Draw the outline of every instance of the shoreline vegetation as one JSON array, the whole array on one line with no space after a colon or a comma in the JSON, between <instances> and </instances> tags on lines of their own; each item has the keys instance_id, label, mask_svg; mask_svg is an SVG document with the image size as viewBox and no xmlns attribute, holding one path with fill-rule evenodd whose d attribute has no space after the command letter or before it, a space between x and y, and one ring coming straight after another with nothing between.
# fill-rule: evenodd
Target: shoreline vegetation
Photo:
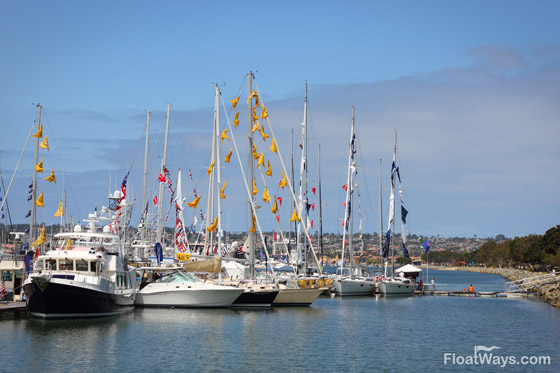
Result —
<instances>
[{"instance_id":1,"label":"shoreline vegetation","mask_svg":"<svg viewBox=\"0 0 560 373\"><path fill-rule=\"evenodd\" d=\"M430 266L431 269L458 271L464 271L500 275L508 281L515 281L522 280L539 275L543 275L548 272L535 272L524 270L509 268L476 267L450 266ZM559 279L556 283L547 284L532 288L528 291L534 293L536 297L545 301L553 307L560 308L560 274L556 273Z\"/></svg>"}]
</instances>

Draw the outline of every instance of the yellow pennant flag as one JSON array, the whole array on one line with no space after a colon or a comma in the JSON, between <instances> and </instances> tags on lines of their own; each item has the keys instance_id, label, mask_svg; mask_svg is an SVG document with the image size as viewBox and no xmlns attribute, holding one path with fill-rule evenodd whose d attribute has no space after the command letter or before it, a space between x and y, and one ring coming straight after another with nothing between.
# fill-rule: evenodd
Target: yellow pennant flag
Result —
<instances>
[{"instance_id":1,"label":"yellow pennant flag","mask_svg":"<svg viewBox=\"0 0 560 373\"><path fill-rule=\"evenodd\" d=\"M267 188L265 185L265 190L264 190L262 199L264 202L268 202L270 199L269 193Z\"/></svg>"},{"instance_id":2,"label":"yellow pennant flag","mask_svg":"<svg viewBox=\"0 0 560 373\"><path fill-rule=\"evenodd\" d=\"M43 137L42 130L42 124L40 124L39 129L34 135L31 136L37 138L41 138Z\"/></svg>"},{"instance_id":3,"label":"yellow pennant flag","mask_svg":"<svg viewBox=\"0 0 560 373\"><path fill-rule=\"evenodd\" d=\"M254 109L253 108L252 118L253 122L257 121L259 118L260 117L256 114L256 110Z\"/></svg>"},{"instance_id":4,"label":"yellow pennant flag","mask_svg":"<svg viewBox=\"0 0 560 373\"><path fill-rule=\"evenodd\" d=\"M48 139L49 138L45 137L42 142L41 142L39 146L42 148L40 149L48 149L46 150L50 151L48 144Z\"/></svg>"},{"instance_id":5,"label":"yellow pennant flag","mask_svg":"<svg viewBox=\"0 0 560 373\"><path fill-rule=\"evenodd\" d=\"M64 250L72 250L73 248L71 237L70 239L69 237L64 246Z\"/></svg>"},{"instance_id":6,"label":"yellow pennant flag","mask_svg":"<svg viewBox=\"0 0 560 373\"><path fill-rule=\"evenodd\" d=\"M267 161L268 167L267 171L264 173L268 176L272 176L272 173L270 163L271 162Z\"/></svg>"},{"instance_id":7,"label":"yellow pennant flag","mask_svg":"<svg viewBox=\"0 0 560 373\"><path fill-rule=\"evenodd\" d=\"M253 233L254 232L256 231L256 220L255 216L252 216L252 226L249 231Z\"/></svg>"},{"instance_id":8,"label":"yellow pennant flag","mask_svg":"<svg viewBox=\"0 0 560 373\"><path fill-rule=\"evenodd\" d=\"M253 90L250 94L248 98L247 103L249 106L249 102L250 104L252 98L258 96L256 90Z\"/></svg>"},{"instance_id":9,"label":"yellow pennant flag","mask_svg":"<svg viewBox=\"0 0 560 373\"><path fill-rule=\"evenodd\" d=\"M296 208L294 208L294 211L291 218L289 222L298 221L300 220L298 216Z\"/></svg>"},{"instance_id":10,"label":"yellow pennant flag","mask_svg":"<svg viewBox=\"0 0 560 373\"><path fill-rule=\"evenodd\" d=\"M254 131L260 130L260 124L258 120L253 126L252 129L252 133L256 132Z\"/></svg>"},{"instance_id":11,"label":"yellow pennant flag","mask_svg":"<svg viewBox=\"0 0 560 373\"><path fill-rule=\"evenodd\" d=\"M253 144L253 153L254 159L258 159L260 156L258 152L257 151L256 146L257 145Z\"/></svg>"},{"instance_id":12,"label":"yellow pennant flag","mask_svg":"<svg viewBox=\"0 0 560 373\"><path fill-rule=\"evenodd\" d=\"M264 131L264 128L261 126L260 130L262 138L263 138L263 141L266 141L267 138L269 138L269 134L268 136Z\"/></svg>"},{"instance_id":13,"label":"yellow pennant flag","mask_svg":"<svg viewBox=\"0 0 560 373\"><path fill-rule=\"evenodd\" d=\"M42 173L44 171L43 166L43 160L41 157L41 161L35 166L35 171L38 173Z\"/></svg>"},{"instance_id":14,"label":"yellow pennant flag","mask_svg":"<svg viewBox=\"0 0 560 373\"><path fill-rule=\"evenodd\" d=\"M54 215L56 217L61 217L59 216L65 215L65 213L62 207L62 202L59 202L59 205L57 210Z\"/></svg>"},{"instance_id":15,"label":"yellow pennant flag","mask_svg":"<svg viewBox=\"0 0 560 373\"><path fill-rule=\"evenodd\" d=\"M274 204L272 208L272 213L275 214L278 212L278 206L277 202L276 195L274 195Z\"/></svg>"},{"instance_id":16,"label":"yellow pennant flag","mask_svg":"<svg viewBox=\"0 0 560 373\"><path fill-rule=\"evenodd\" d=\"M271 148L270 146L270 151L275 153L277 152L277 148L276 143L274 137L272 140Z\"/></svg>"},{"instance_id":17,"label":"yellow pennant flag","mask_svg":"<svg viewBox=\"0 0 560 373\"><path fill-rule=\"evenodd\" d=\"M200 200L201 197L199 196L197 197L193 200L193 201L189 203L190 202L185 202L189 207L194 208L196 209Z\"/></svg>"},{"instance_id":18,"label":"yellow pennant flag","mask_svg":"<svg viewBox=\"0 0 560 373\"><path fill-rule=\"evenodd\" d=\"M263 120L267 118L268 116L267 110L264 106L263 104L262 107L261 120Z\"/></svg>"},{"instance_id":19,"label":"yellow pennant flag","mask_svg":"<svg viewBox=\"0 0 560 373\"><path fill-rule=\"evenodd\" d=\"M226 185L226 181L224 181L223 186L220 192L220 197L221 199L225 199L226 197L224 193Z\"/></svg>"},{"instance_id":20,"label":"yellow pennant flag","mask_svg":"<svg viewBox=\"0 0 560 373\"><path fill-rule=\"evenodd\" d=\"M224 159L225 162L228 163L230 162L230 160L232 153L233 148L230 148L230 150L229 154L226 155Z\"/></svg>"},{"instance_id":21,"label":"yellow pennant flag","mask_svg":"<svg viewBox=\"0 0 560 373\"><path fill-rule=\"evenodd\" d=\"M259 106L260 105L259 100L257 95L255 102L255 107L254 105L255 108Z\"/></svg>"},{"instance_id":22,"label":"yellow pennant flag","mask_svg":"<svg viewBox=\"0 0 560 373\"><path fill-rule=\"evenodd\" d=\"M211 232L216 231L217 226L218 222L218 217L216 217L213 222L211 226L209 226L206 228L208 232Z\"/></svg>"},{"instance_id":23,"label":"yellow pennant flag","mask_svg":"<svg viewBox=\"0 0 560 373\"><path fill-rule=\"evenodd\" d=\"M33 246L37 246L42 244L46 242L45 226L43 224L42 230L40 235L37 239L32 245Z\"/></svg>"},{"instance_id":24,"label":"yellow pennant flag","mask_svg":"<svg viewBox=\"0 0 560 373\"><path fill-rule=\"evenodd\" d=\"M207 170L207 175L210 175L213 169L215 162L216 161L213 161Z\"/></svg>"},{"instance_id":25,"label":"yellow pennant flag","mask_svg":"<svg viewBox=\"0 0 560 373\"><path fill-rule=\"evenodd\" d=\"M221 140L223 144L224 139L229 139L227 140L231 141L227 135L227 133L228 129L226 127L226 129L222 131L221 136Z\"/></svg>"},{"instance_id":26,"label":"yellow pennant flag","mask_svg":"<svg viewBox=\"0 0 560 373\"><path fill-rule=\"evenodd\" d=\"M234 109L236 109L236 107L238 103L240 97L238 96L234 99L229 101L231 102Z\"/></svg>"},{"instance_id":27,"label":"yellow pennant flag","mask_svg":"<svg viewBox=\"0 0 560 373\"><path fill-rule=\"evenodd\" d=\"M263 166L264 168L264 154L265 153L261 152L258 160L257 165L256 167L258 168L259 166Z\"/></svg>"},{"instance_id":28,"label":"yellow pennant flag","mask_svg":"<svg viewBox=\"0 0 560 373\"><path fill-rule=\"evenodd\" d=\"M44 180L50 182L50 183L55 182L56 185L56 179L54 173L54 169L52 169L50 175L44 178Z\"/></svg>"},{"instance_id":29,"label":"yellow pennant flag","mask_svg":"<svg viewBox=\"0 0 560 373\"><path fill-rule=\"evenodd\" d=\"M280 183L279 184L279 188L283 189L284 187L288 185L286 179L284 172L282 170L282 175L283 177Z\"/></svg>"},{"instance_id":30,"label":"yellow pennant flag","mask_svg":"<svg viewBox=\"0 0 560 373\"><path fill-rule=\"evenodd\" d=\"M43 193L42 191L39 197L38 197L36 201L36 205L39 207L44 207L43 198Z\"/></svg>"},{"instance_id":31,"label":"yellow pennant flag","mask_svg":"<svg viewBox=\"0 0 560 373\"><path fill-rule=\"evenodd\" d=\"M234 119L234 123L235 129L239 124L239 112L237 112Z\"/></svg>"},{"instance_id":32,"label":"yellow pennant flag","mask_svg":"<svg viewBox=\"0 0 560 373\"><path fill-rule=\"evenodd\" d=\"M256 195L258 192L258 190L256 184L256 178L254 181L253 187L253 191L252 195Z\"/></svg>"}]
</instances>

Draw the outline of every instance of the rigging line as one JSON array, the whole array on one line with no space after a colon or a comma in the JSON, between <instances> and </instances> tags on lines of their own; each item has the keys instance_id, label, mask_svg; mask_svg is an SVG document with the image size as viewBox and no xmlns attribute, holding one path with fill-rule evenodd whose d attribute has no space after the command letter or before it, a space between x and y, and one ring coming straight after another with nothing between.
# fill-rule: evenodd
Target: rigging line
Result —
<instances>
[{"instance_id":1,"label":"rigging line","mask_svg":"<svg viewBox=\"0 0 560 373\"><path fill-rule=\"evenodd\" d=\"M144 137L145 130L143 132L142 130L142 135L138 143L138 145L131 164L128 170L127 174L131 172L133 166L136 158L137 157L140 146ZM144 127L144 129L146 128L147 124Z\"/></svg>"},{"instance_id":2,"label":"rigging line","mask_svg":"<svg viewBox=\"0 0 560 373\"><path fill-rule=\"evenodd\" d=\"M10 223L10 228L12 231L14 230L13 225L12 218L11 220L11 215L7 199L5 193L4 196L3 200L6 199L5 206L6 204L6 210L8 215L8 219ZM5 186L3 176L1 172L1 167L0 169L0 178L2 186L2 188L5 192ZM0 217L1 215L1 211L3 210L0 210ZM0 154L1 156L1 152L0 150Z\"/></svg>"},{"instance_id":3,"label":"rigging line","mask_svg":"<svg viewBox=\"0 0 560 373\"><path fill-rule=\"evenodd\" d=\"M363 179L365 186L366 190L366 194L368 205L369 206L371 211L373 211L373 205L370 194L369 189L370 191L368 184L366 175L368 175L366 168L362 152L361 151L359 155L363 171ZM360 142L360 138L357 134L358 147L361 148ZM355 133L358 133L358 130L356 129Z\"/></svg>"}]
</instances>

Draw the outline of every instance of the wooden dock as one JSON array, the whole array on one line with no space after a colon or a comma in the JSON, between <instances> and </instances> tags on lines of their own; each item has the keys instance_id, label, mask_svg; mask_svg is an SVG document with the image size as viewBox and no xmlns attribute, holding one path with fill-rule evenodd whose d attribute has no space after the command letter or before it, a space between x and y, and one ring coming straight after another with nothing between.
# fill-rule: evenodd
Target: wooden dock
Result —
<instances>
[{"instance_id":1,"label":"wooden dock","mask_svg":"<svg viewBox=\"0 0 560 373\"><path fill-rule=\"evenodd\" d=\"M29 317L29 312L26 306L26 302L22 301L15 301L17 302L9 301L0 301L0 320L5 319L21 318L25 318Z\"/></svg>"},{"instance_id":2,"label":"wooden dock","mask_svg":"<svg viewBox=\"0 0 560 373\"><path fill-rule=\"evenodd\" d=\"M428 295L439 296L447 296L470 297L492 297L515 298L522 298L533 297L534 295L529 293L511 292L487 292L477 291L473 292L455 291L435 290L437 291L425 291L417 290L414 295L423 295L430 296Z\"/></svg>"}]
</instances>

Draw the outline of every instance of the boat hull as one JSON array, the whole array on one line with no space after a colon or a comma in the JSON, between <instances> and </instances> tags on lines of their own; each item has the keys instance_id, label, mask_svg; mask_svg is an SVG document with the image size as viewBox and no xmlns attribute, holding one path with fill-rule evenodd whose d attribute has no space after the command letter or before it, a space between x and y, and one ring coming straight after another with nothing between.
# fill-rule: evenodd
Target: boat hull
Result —
<instances>
[{"instance_id":1,"label":"boat hull","mask_svg":"<svg viewBox=\"0 0 560 373\"><path fill-rule=\"evenodd\" d=\"M334 291L336 295L345 296L373 295L375 289L375 282L362 279L337 278L333 280Z\"/></svg>"},{"instance_id":2,"label":"boat hull","mask_svg":"<svg viewBox=\"0 0 560 373\"><path fill-rule=\"evenodd\" d=\"M196 308L209 308L228 307L245 291L243 289L221 286L213 286L197 287L193 285L179 284L169 284L174 286L152 287L148 286L138 292L136 298L135 305L145 307L173 307Z\"/></svg>"},{"instance_id":3,"label":"boat hull","mask_svg":"<svg viewBox=\"0 0 560 373\"><path fill-rule=\"evenodd\" d=\"M379 290L381 294L390 295L411 295L414 293L415 285L411 283L409 284L404 283L387 281L384 281L379 284Z\"/></svg>"},{"instance_id":4,"label":"boat hull","mask_svg":"<svg viewBox=\"0 0 560 373\"><path fill-rule=\"evenodd\" d=\"M51 281L40 283L33 281L27 281L24 285L24 290L26 295L28 308L32 317L48 319L89 318L112 316L132 311L134 308L134 298L132 292L119 294L107 292L99 290L77 286L73 284Z\"/></svg>"},{"instance_id":5,"label":"boat hull","mask_svg":"<svg viewBox=\"0 0 560 373\"><path fill-rule=\"evenodd\" d=\"M252 308L271 307L275 299L279 293L278 289L273 291L264 290L246 290L230 305L233 307L247 307Z\"/></svg>"},{"instance_id":6,"label":"boat hull","mask_svg":"<svg viewBox=\"0 0 560 373\"><path fill-rule=\"evenodd\" d=\"M318 297L324 290L321 288L289 288L285 289L281 289L279 292L272 305L275 307L288 307L286 306L297 307L310 306Z\"/></svg>"}]
</instances>

